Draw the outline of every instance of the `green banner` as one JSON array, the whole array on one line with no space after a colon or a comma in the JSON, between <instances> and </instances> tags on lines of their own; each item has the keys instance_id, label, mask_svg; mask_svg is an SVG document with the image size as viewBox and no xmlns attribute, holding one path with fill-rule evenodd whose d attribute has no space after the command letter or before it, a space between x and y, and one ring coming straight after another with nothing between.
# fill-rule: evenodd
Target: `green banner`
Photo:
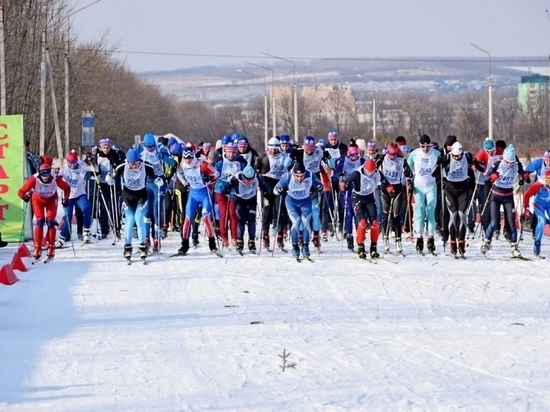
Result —
<instances>
[{"instance_id":1,"label":"green banner","mask_svg":"<svg viewBox=\"0 0 550 412\"><path fill-rule=\"evenodd\" d=\"M8 115L4 116L0 116L0 231L3 240L7 241L16 242L22 241L22 232L24 221L24 207L25 203L18 197L17 193L24 181L24 172L26 161L26 151L24 143L23 120L23 115Z\"/></svg>"}]
</instances>

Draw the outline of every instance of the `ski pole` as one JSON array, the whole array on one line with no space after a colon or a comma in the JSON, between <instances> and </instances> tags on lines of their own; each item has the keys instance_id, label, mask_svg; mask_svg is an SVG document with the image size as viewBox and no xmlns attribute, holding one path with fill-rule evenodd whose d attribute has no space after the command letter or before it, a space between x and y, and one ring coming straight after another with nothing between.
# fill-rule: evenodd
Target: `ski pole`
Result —
<instances>
[{"instance_id":1,"label":"ski pole","mask_svg":"<svg viewBox=\"0 0 550 412\"><path fill-rule=\"evenodd\" d=\"M277 237L279 230L279 225L281 211L282 205L282 199L283 195L281 192L279 195L279 199L278 204L276 221L275 234L274 242L272 252L272 257L274 256L274 252L276 247L276 243Z\"/></svg>"},{"instance_id":2,"label":"ski pole","mask_svg":"<svg viewBox=\"0 0 550 412\"><path fill-rule=\"evenodd\" d=\"M72 223L70 220L69 222L68 213L67 207L63 207L64 213L65 221L68 227L68 231L71 242L72 247L73 251L73 254L76 258L76 255L73 238L72 233Z\"/></svg>"}]
</instances>

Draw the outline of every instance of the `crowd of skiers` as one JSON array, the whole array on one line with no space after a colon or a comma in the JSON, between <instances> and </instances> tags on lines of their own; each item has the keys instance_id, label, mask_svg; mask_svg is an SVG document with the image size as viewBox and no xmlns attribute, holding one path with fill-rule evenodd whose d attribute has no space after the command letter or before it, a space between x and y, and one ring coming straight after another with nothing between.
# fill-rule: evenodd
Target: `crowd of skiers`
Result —
<instances>
[{"instance_id":1,"label":"crowd of skiers","mask_svg":"<svg viewBox=\"0 0 550 412\"><path fill-rule=\"evenodd\" d=\"M29 178L19 190L19 197L31 203L36 222L34 230L34 257L41 258L45 226L48 259L70 238L73 213L77 215L77 236L87 243L93 235L103 239L112 231L114 238L124 240L124 255L128 260L132 254L132 239L137 236L141 258L160 250L162 240L170 230L181 234L181 245L177 252L185 256L191 245L199 245L199 228L202 222L212 253L232 246L241 254L246 243L251 252L256 252L257 214L261 215L260 240L264 248L285 248L285 240L290 239L292 256L310 257L310 243L317 249L331 236L342 237L350 250L355 250L361 259L379 258L379 237L386 252L390 252L390 238L397 253L403 253L403 235L415 238L417 253L436 253L436 234L455 257L464 257L466 250L466 236L480 226L482 231L481 253L485 253L501 229L501 209L504 217L504 231L514 257L519 257L517 224L522 216L533 220L534 254L539 256L544 227L550 216L550 150L523 168L512 145L486 139L476 154L468 153L454 135L449 135L441 147L424 134L420 137L417 148L412 150L402 135L380 148L375 141L351 140L347 146L333 129L324 140L308 136L300 142L293 142L288 134L269 138L267 150L257 153L243 134L226 135L215 144L183 142L180 138L145 134L142 143L124 152L106 137L84 157L73 151L67 154L64 167L56 171L50 158L42 156ZM64 217L56 240L58 188L62 193ZM514 190L532 179L536 182L521 193L519 207ZM92 219L98 219L98 233L90 233Z\"/></svg>"}]
</instances>

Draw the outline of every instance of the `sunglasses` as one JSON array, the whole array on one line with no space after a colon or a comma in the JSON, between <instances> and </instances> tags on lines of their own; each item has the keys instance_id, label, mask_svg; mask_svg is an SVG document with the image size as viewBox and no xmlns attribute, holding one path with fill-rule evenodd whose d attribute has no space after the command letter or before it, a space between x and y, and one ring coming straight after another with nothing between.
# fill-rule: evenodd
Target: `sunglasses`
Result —
<instances>
[{"instance_id":1,"label":"sunglasses","mask_svg":"<svg viewBox=\"0 0 550 412\"><path fill-rule=\"evenodd\" d=\"M420 145L420 147L426 149L424 148L429 148L432 146L429 144L423 144L425 145Z\"/></svg>"}]
</instances>

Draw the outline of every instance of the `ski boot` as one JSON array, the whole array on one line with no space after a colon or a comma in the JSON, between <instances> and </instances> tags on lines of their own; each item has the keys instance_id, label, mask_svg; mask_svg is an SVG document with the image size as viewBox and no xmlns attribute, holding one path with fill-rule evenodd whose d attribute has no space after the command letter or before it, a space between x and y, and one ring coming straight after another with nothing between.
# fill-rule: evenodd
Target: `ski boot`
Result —
<instances>
[{"instance_id":1,"label":"ski boot","mask_svg":"<svg viewBox=\"0 0 550 412\"><path fill-rule=\"evenodd\" d=\"M423 238L418 236L416 244L416 249L417 253L422 254L424 245Z\"/></svg>"},{"instance_id":2,"label":"ski boot","mask_svg":"<svg viewBox=\"0 0 550 412\"><path fill-rule=\"evenodd\" d=\"M354 252L354 240L353 235L349 234L346 237L347 243L347 247L350 251Z\"/></svg>"},{"instance_id":3,"label":"ski boot","mask_svg":"<svg viewBox=\"0 0 550 412\"><path fill-rule=\"evenodd\" d=\"M293 244L292 247L292 256L297 259L299 258L300 254L300 249L298 244Z\"/></svg>"},{"instance_id":4,"label":"ski boot","mask_svg":"<svg viewBox=\"0 0 550 412\"><path fill-rule=\"evenodd\" d=\"M164 240L167 237L168 233L168 228L165 226L163 226L161 235Z\"/></svg>"},{"instance_id":5,"label":"ski boot","mask_svg":"<svg viewBox=\"0 0 550 412\"><path fill-rule=\"evenodd\" d=\"M395 244L396 252L400 254L403 253L403 250L401 238L396 238L395 240Z\"/></svg>"},{"instance_id":6,"label":"ski boot","mask_svg":"<svg viewBox=\"0 0 550 412\"><path fill-rule=\"evenodd\" d=\"M39 260L41 257L41 255L42 251L41 246L39 243L35 243L34 246L34 252L33 257L35 260Z\"/></svg>"},{"instance_id":7,"label":"ski boot","mask_svg":"<svg viewBox=\"0 0 550 412\"><path fill-rule=\"evenodd\" d=\"M181 247L177 251L179 255L185 255L189 249L189 240L187 237L186 239L182 239L181 243Z\"/></svg>"},{"instance_id":8,"label":"ski boot","mask_svg":"<svg viewBox=\"0 0 550 412\"><path fill-rule=\"evenodd\" d=\"M81 233L77 233L77 236L78 240L83 241L84 239L84 235Z\"/></svg>"},{"instance_id":9,"label":"ski boot","mask_svg":"<svg viewBox=\"0 0 550 412\"><path fill-rule=\"evenodd\" d=\"M139 246L139 251L140 257L142 260L146 260L144 259L147 258L148 254L146 244L142 243Z\"/></svg>"},{"instance_id":10,"label":"ski boot","mask_svg":"<svg viewBox=\"0 0 550 412\"><path fill-rule=\"evenodd\" d=\"M151 245L151 241L149 236L147 236L146 239L145 243L146 249L147 250L149 250Z\"/></svg>"},{"instance_id":11,"label":"ski boot","mask_svg":"<svg viewBox=\"0 0 550 412\"><path fill-rule=\"evenodd\" d=\"M358 257L361 259L367 259L367 255L365 249L365 247L363 243L358 243Z\"/></svg>"},{"instance_id":12,"label":"ski boot","mask_svg":"<svg viewBox=\"0 0 550 412\"><path fill-rule=\"evenodd\" d=\"M239 254L242 254L244 246L244 240L242 239L238 239L237 242L236 249Z\"/></svg>"},{"instance_id":13,"label":"ski boot","mask_svg":"<svg viewBox=\"0 0 550 412\"><path fill-rule=\"evenodd\" d=\"M483 239L482 242L480 249L481 253L485 254L489 249L490 251L491 243L491 239Z\"/></svg>"},{"instance_id":14,"label":"ski boot","mask_svg":"<svg viewBox=\"0 0 550 412\"><path fill-rule=\"evenodd\" d=\"M533 252L536 257L540 256L541 250L541 242L539 241L535 241L533 249Z\"/></svg>"},{"instance_id":15,"label":"ski boot","mask_svg":"<svg viewBox=\"0 0 550 412\"><path fill-rule=\"evenodd\" d=\"M55 246L51 244L49 244L47 248L47 259L49 259L50 260L54 258L55 252Z\"/></svg>"},{"instance_id":16,"label":"ski boot","mask_svg":"<svg viewBox=\"0 0 550 412\"><path fill-rule=\"evenodd\" d=\"M309 258L310 256L309 243L304 243L302 246L301 250L302 254L305 258Z\"/></svg>"},{"instance_id":17,"label":"ski boot","mask_svg":"<svg viewBox=\"0 0 550 412\"><path fill-rule=\"evenodd\" d=\"M427 248L428 250L431 254L435 254L435 242L433 236L429 236L427 242Z\"/></svg>"},{"instance_id":18,"label":"ski boot","mask_svg":"<svg viewBox=\"0 0 550 412\"><path fill-rule=\"evenodd\" d=\"M384 250L385 252L389 252L390 250L389 241L389 237L385 236L383 239L384 246ZM396 240L395 239L397 245L397 238Z\"/></svg>"},{"instance_id":19,"label":"ski boot","mask_svg":"<svg viewBox=\"0 0 550 412\"><path fill-rule=\"evenodd\" d=\"M522 256L520 252L516 243L512 242L510 245L511 247L511 251L512 257L517 258L521 258Z\"/></svg>"},{"instance_id":20,"label":"ski boot","mask_svg":"<svg viewBox=\"0 0 550 412\"><path fill-rule=\"evenodd\" d=\"M464 257L465 255L465 241L463 240L459 240L458 245L458 252L461 257Z\"/></svg>"},{"instance_id":21,"label":"ski boot","mask_svg":"<svg viewBox=\"0 0 550 412\"><path fill-rule=\"evenodd\" d=\"M125 244L124 247L124 255L123 253L124 258L128 260L131 258L132 254L132 245L130 244Z\"/></svg>"},{"instance_id":22,"label":"ski boot","mask_svg":"<svg viewBox=\"0 0 550 412\"><path fill-rule=\"evenodd\" d=\"M153 241L153 251L154 253L158 253L159 251L159 240L158 238L154 238Z\"/></svg>"},{"instance_id":23,"label":"ski boot","mask_svg":"<svg viewBox=\"0 0 550 412\"><path fill-rule=\"evenodd\" d=\"M90 229L84 229L83 233L83 237L82 239L84 243L90 243L91 240Z\"/></svg>"},{"instance_id":24,"label":"ski boot","mask_svg":"<svg viewBox=\"0 0 550 412\"><path fill-rule=\"evenodd\" d=\"M381 257L377 251L377 243L373 242L371 242L370 249L370 254L371 258L376 259Z\"/></svg>"},{"instance_id":25,"label":"ski boot","mask_svg":"<svg viewBox=\"0 0 550 412\"><path fill-rule=\"evenodd\" d=\"M197 247L199 244L199 238L198 233L193 233L192 236L192 243L194 247Z\"/></svg>"},{"instance_id":26,"label":"ski boot","mask_svg":"<svg viewBox=\"0 0 550 412\"><path fill-rule=\"evenodd\" d=\"M214 237L210 237L208 238L209 242L209 247L211 251L211 252L216 253L218 252L218 248L216 242L216 238Z\"/></svg>"},{"instance_id":27,"label":"ski boot","mask_svg":"<svg viewBox=\"0 0 550 412\"><path fill-rule=\"evenodd\" d=\"M322 240L325 242L329 241L328 240L328 235L327 230L322 230Z\"/></svg>"},{"instance_id":28,"label":"ski boot","mask_svg":"<svg viewBox=\"0 0 550 412\"><path fill-rule=\"evenodd\" d=\"M277 247L282 250L284 250L284 241L282 232L280 232L277 236Z\"/></svg>"},{"instance_id":29,"label":"ski boot","mask_svg":"<svg viewBox=\"0 0 550 412\"><path fill-rule=\"evenodd\" d=\"M58 249L62 248L66 240L63 236L60 236L58 240L55 243L55 248L59 248Z\"/></svg>"},{"instance_id":30,"label":"ski boot","mask_svg":"<svg viewBox=\"0 0 550 412\"><path fill-rule=\"evenodd\" d=\"M456 240L451 240L450 243L450 251L451 255L452 255L456 257L458 251L457 249L457 245Z\"/></svg>"},{"instance_id":31,"label":"ski boot","mask_svg":"<svg viewBox=\"0 0 550 412\"><path fill-rule=\"evenodd\" d=\"M270 238L268 234L264 234L262 239L263 243L263 247L266 249L269 249L270 243Z\"/></svg>"},{"instance_id":32,"label":"ski boot","mask_svg":"<svg viewBox=\"0 0 550 412\"><path fill-rule=\"evenodd\" d=\"M496 229L493 234L493 236L497 241L500 235L500 229Z\"/></svg>"},{"instance_id":33,"label":"ski boot","mask_svg":"<svg viewBox=\"0 0 550 412\"><path fill-rule=\"evenodd\" d=\"M313 233L313 237L312 242L315 248L320 248L321 244L320 243L319 233L318 231L314 231Z\"/></svg>"},{"instance_id":34,"label":"ski boot","mask_svg":"<svg viewBox=\"0 0 550 412\"><path fill-rule=\"evenodd\" d=\"M256 253L256 250L255 239L249 239L248 242L248 248L251 253Z\"/></svg>"}]
</instances>

